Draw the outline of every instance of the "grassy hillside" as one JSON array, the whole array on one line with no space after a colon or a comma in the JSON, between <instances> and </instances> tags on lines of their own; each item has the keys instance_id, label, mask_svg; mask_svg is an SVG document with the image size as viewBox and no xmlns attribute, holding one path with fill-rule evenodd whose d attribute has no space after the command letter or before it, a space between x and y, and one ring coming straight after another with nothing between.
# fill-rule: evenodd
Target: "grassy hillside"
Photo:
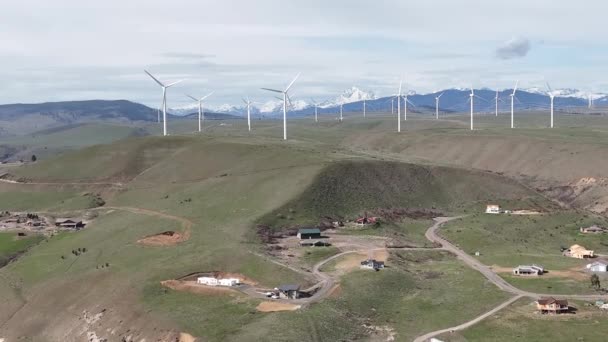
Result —
<instances>
[{"instance_id":1,"label":"grassy hillside","mask_svg":"<svg viewBox=\"0 0 608 342\"><path fill-rule=\"evenodd\" d=\"M12 258L25 251L30 247L35 245L40 242L43 238L42 236L38 235L29 236L25 237L17 237L17 233L0 233L0 267L1 267L8 263Z\"/></svg>"},{"instance_id":2,"label":"grassy hillside","mask_svg":"<svg viewBox=\"0 0 608 342\"><path fill-rule=\"evenodd\" d=\"M315 181L303 193L280 208L263 217L259 222L276 226L296 224L313 224L323 217L348 217L379 208L434 208L446 211L462 211L489 201L515 199L522 201L527 199L542 205L547 205L545 200L515 182L493 174L441 167L424 166L392 162L370 161L345 161L331 164L315 177Z\"/></svg>"},{"instance_id":3,"label":"grassy hillside","mask_svg":"<svg viewBox=\"0 0 608 342\"><path fill-rule=\"evenodd\" d=\"M180 147L187 143L188 138L178 137L171 137L163 140L156 138L130 139L120 141L115 144L107 145L98 145L82 149L76 152L65 154L51 160L45 160L34 164L30 164L10 172L16 176L35 181L64 181L69 180L73 182L98 181L126 181L140 173L160 160L168 157Z\"/></svg>"},{"instance_id":4,"label":"grassy hillside","mask_svg":"<svg viewBox=\"0 0 608 342\"><path fill-rule=\"evenodd\" d=\"M465 322L504 300L505 295L455 258L436 251L391 253L387 269L381 272L354 272L346 274L332 297L297 312L261 313L254 310L259 301L238 295L219 296L185 293L161 287L160 281L195 272L219 270L243 274L269 287L287 283L310 284L310 276L278 265L257 254L264 249L253 235L257 223L265 222L276 226L315 223L324 215L350 216L380 207L434 207L449 214L477 213L490 201L514 207L539 207L553 211L557 208L516 181L483 170L494 170L524 180L563 179L603 169L602 128L572 131L575 137L533 129L525 132L496 128L490 120L482 130L467 132L460 115L444 120L409 119L402 134L395 133L393 117L375 116L366 120L348 115L343 125L326 115L318 125L306 119L289 121L289 142L281 141L282 126L279 121L255 122L252 134L244 130L244 122L210 123L205 134L192 134L194 120L170 122L172 136L129 138L106 145L98 145L22 167L12 167L9 173L38 182L123 182L119 190L101 185L71 185L1 184L0 201L7 207L26 210L76 210L86 208L84 192L102 192L108 208L80 233L59 235L33 248L19 260L0 270L1 336L11 340L20 337L48 340L66 340L66 330L76 339L84 339L88 328L104 336L115 328L115 337L133 335L139 340L158 340L163 333L185 331L210 341L287 340L354 340L388 336L370 331L369 325L395 334L396 340L410 341L415 335ZM557 217L474 216L448 226L446 233L468 252L482 248L482 261L503 266L537 260L549 267L568 266L551 253L562 244L574 239L602 251L605 243L570 234L570 229L590 221L582 214L568 210ZM135 243L141 237L169 230L184 231L184 220L192 223L190 240L175 246L147 247ZM400 224L360 234L381 234L383 229L404 230L422 245L428 220L406 220ZM82 312L106 312L99 322L88 326ZM570 157L570 163L582 163L581 168L561 169ZM75 257L70 250L86 246L87 252ZM323 255L311 254L304 262L315 263ZM514 327L506 327L503 334L513 333ZM527 177L516 174L518 169L524 170ZM107 261L109 268L96 268ZM536 157L525 157L528 150Z\"/></svg>"},{"instance_id":5,"label":"grassy hillside","mask_svg":"<svg viewBox=\"0 0 608 342\"><path fill-rule=\"evenodd\" d=\"M540 315L533 312L535 307L530 299L522 299L504 310L494 315L490 318L464 331L437 337L445 342L457 342L492 341L501 342L524 341L605 341L606 329L602 324L605 320L605 313L594 307L582 302L572 302L572 306L577 308L576 314L572 314L556 316L552 315Z\"/></svg>"}]
</instances>

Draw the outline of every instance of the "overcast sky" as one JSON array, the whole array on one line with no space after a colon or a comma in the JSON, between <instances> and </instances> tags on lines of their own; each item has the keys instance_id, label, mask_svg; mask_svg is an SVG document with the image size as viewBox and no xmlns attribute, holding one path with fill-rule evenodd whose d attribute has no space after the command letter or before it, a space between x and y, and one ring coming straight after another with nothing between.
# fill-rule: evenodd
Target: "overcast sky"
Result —
<instances>
[{"instance_id":1,"label":"overcast sky","mask_svg":"<svg viewBox=\"0 0 608 342\"><path fill-rule=\"evenodd\" d=\"M303 75L293 88L294 98L333 97L352 85L384 95L395 92L400 77L405 77L407 88L423 93L450 87L470 87L510 88L519 78L523 87L543 86L546 78L554 88L570 87L590 91L608 91L608 49L605 24L608 2L599 0L574 1L534 0L489 1L485 0L427 0L423 1L317 0L290 1L286 0L114 0L94 1L72 0L21 0L4 2L0 12L0 103L95 99L127 99L157 107L162 91L142 70L147 69L167 81L188 78L186 82L169 90L169 106L180 106L189 102L184 93L201 96L215 89L209 104L237 103L245 94L259 101L271 100L272 94L261 91L260 87L282 88L300 71Z\"/></svg>"}]
</instances>

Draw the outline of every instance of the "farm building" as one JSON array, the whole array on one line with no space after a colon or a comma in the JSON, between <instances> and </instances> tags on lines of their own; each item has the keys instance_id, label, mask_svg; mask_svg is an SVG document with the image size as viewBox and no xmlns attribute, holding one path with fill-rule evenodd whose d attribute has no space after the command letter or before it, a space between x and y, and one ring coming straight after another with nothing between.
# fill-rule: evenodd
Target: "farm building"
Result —
<instances>
[{"instance_id":1,"label":"farm building","mask_svg":"<svg viewBox=\"0 0 608 342\"><path fill-rule=\"evenodd\" d=\"M240 284L240 279L234 278L220 278L220 279L212 277L201 277L197 278L197 284L199 284L211 286L235 286Z\"/></svg>"},{"instance_id":2,"label":"farm building","mask_svg":"<svg viewBox=\"0 0 608 342\"><path fill-rule=\"evenodd\" d=\"M321 238L321 233L319 229L317 228L309 228L307 229L299 229L297 235L298 239L317 239Z\"/></svg>"},{"instance_id":3,"label":"farm building","mask_svg":"<svg viewBox=\"0 0 608 342\"><path fill-rule=\"evenodd\" d=\"M558 314L564 312L568 312L569 308L568 300L558 300L551 297L541 298L536 301L537 309L542 313L551 313Z\"/></svg>"},{"instance_id":4,"label":"farm building","mask_svg":"<svg viewBox=\"0 0 608 342\"><path fill-rule=\"evenodd\" d=\"M606 232L606 229L602 227L596 226L598 225L592 225L594 226L586 227L582 227L580 228L580 232L586 234L595 234L602 233Z\"/></svg>"},{"instance_id":5,"label":"farm building","mask_svg":"<svg viewBox=\"0 0 608 342\"><path fill-rule=\"evenodd\" d=\"M298 285L282 285L275 289L279 291L279 297L285 299L298 299L300 294L300 286Z\"/></svg>"},{"instance_id":6,"label":"farm building","mask_svg":"<svg viewBox=\"0 0 608 342\"><path fill-rule=\"evenodd\" d=\"M72 229L79 229L84 227L85 225L82 221L73 219L65 218L57 218L55 221L55 225L58 227Z\"/></svg>"},{"instance_id":7,"label":"farm building","mask_svg":"<svg viewBox=\"0 0 608 342\"><path fill-rule=\"evenodd\" d=\"M538 276L543 274L545 269L541 266L533 264L534 265L520 265L512 270L514 275L527 276Z\"/></svg>"},{"instance_id":8,"label":"farm building","mask_svg":"<svg viewBox=\"0 0 608 342\"><path fill-rule=\"evenodd\" d=\"M500 206L498 205L492 204L488 204L490 205L487 205L485 213L490 214L500 214Z\"/></svg>"},{"instance_id":9,"label":"farm building","mask_svg":"<svg viewBox=\"0 0 608 342\"><path fill-rule=\"evenodd\" d=\"M361 268L366 269L372 269L377 271L384 268L385 266L384 262L375 260L373 259L368 259L361 262Z\"/></svg>"},{"instance_id":10,"label":"farm building","mask_svg":"<svg viewBox=\"0 0 608 342\"><path fill-rule=\"evenodd\" d=\"M369 225L376 224L378 221L377 217L370 217L364 216L366 217L361 217L356 219L355 222L356 224L361 225Z\"/></svg>"},{"instance_id":11,"label":"farm building","mask_svg":"<svg viewBox=\"0 0 608 342\"><path fill-rule=\"evenodd\" d=\"M575 244L570 247L565 253L565 255L571 257L581 259L589 258L593 258L594 256L594 251L592 250L588 250L582 246Z\"/></svg>"},{"instance_id":12,"label":"farm building","mask_svg":"<svg viewBox=\"0 0 608 342\"><path fill-rule=\"evenodd\" d=\"M331 246L331 243L325 241L317 240L313 240L307 239L309 240L304 240L300 241L300 246L305 247L324 247Z\"/></svg>"},{"instance_id":13,"label":"farm building","mask_svg":"<svg viewBox=\"0 0 608 342\"><path fill-rule=\"evenodd\" d=\"M594 272L607 272L608 266L608 264L605 262L601 261L597 261L586 265L586 267L589 271Z\"/></svg>"}]
</instances>

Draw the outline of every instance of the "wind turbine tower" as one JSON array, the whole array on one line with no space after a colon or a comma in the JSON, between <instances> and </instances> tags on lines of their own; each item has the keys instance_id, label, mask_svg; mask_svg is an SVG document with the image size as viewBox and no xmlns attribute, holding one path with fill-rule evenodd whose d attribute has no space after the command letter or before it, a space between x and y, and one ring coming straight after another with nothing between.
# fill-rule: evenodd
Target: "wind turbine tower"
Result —
<instances>
[{"instance_id":1,"label":"wind turbine tower","mask_svg":"<svg viewBox=\"0 0 608 342\"><path fill-rule=\"evenodd\" d=\"M290 98L289 100L288 92L300 75L300 73L299 72L296 76L284 91L274 89L266 88L261 88L261 89L277 93L281 93L283 96L283 134L284 140L287 140L286 118L287 116L287 101L291 102Z\"/></svg>"},{"instance_id":2,"label":"wind turbine tower","mask_svg":"<svg viewBox=\"0 0 608 342\"><path fill-rule=\"evenodd\" d=\"M435 97L436 107L436 119L439 119L439 101L440 97L445 93L441 93L441 94Z\"/></svg>"},{"instance_id":3,"label":"wind turbine tower","mask_svg":"<svg viewBox=\"0 0 608 342\"><path fill-rule=\"evenodd\" d=\"M497 118L498 114L498 108L499 96L499 92L497 89L495 99L495 115Z\"/></svg>"},{"instance_id":4,"label":"wind turbine tower","mask_svg":"<svg viewBox=\"0 0 608 342\"><path fill-rule=\"evenodd\" d=\"M474 128L473 116L474 112L474 98L475 96L473 88L471 86L470 101L470 130L472 131Z\"/></svg>"},{"instance_id":5,"label":"wind turbine tower","mask_svg":"<svg viewBox=\"0 0 608 342\"><path fill-rule=\"evenodd\" d=\"M363 116L365 119L366 115L366 101L364 98L363 103Z\"/></svg>"},{"instance_id":6,"label":"wind turbine tower","mask_svg":"<svg viewBox=\"0 0 608 342\"><path fill-rule=\"evenodd\" d=\"M246 104L247 108L247 117L248 131L251 131L251 122L250 107L253 102L251 101L250 100L248 96L247 99L243 99L243 102Z\"/></svg>"},{"instance_id":7,"label":"wind turbine tower","mask_svg":"<svg viewBox=\"0 0 608 342\"><path fill-rule=\"evenodd\" d=\"M339 121L342 122L343 120L343 104L340 104L340 114Z\"/></svg>"},{"instance_id":8,"label":"wind turbine tower","mask_svg":"<svg viewBox=\"0 0 608 342\"><path fill-rule=\"evenodd\" d=\"M555 96L548 82L547 83L548 92L547 93L550 98L550 127L553 128L554 128L554 98Z\"/></svg>"},{"instance_id":9,"label":"wind turbine tower","mask_svg":"<svg viewBox=\"0 0 608 342\"><path fill-rule=\"evenodd\" d=\"M166 96L167 89L183 81L184 80L180 80L169 84L165 84L161 82L150 73L146 70L143 71L150 76L154 81L162 87L163 93L162 101L163 115L163 136L167 136L167 130L166 109L167 109Z\"/></svg>"},{"instance_id":10,"label":"wind turbine tower","mask_svg":"<svg viewBox=\"0 0 608 342\"><path fill-rule=\"evenodd\" d=\"M399 86L399 88L397 96L397 100L398 107L397 105L398 113L397 117L398 119L398 132L401 132L400 113L400 103L402 87L402 81L401 79Z\"/></svg>"},{"instance_id":11,"label":"wind turbine tower","mask_svg":"<svg viewBox=\"0 0 608 342\"><path fill-rule=\"evenodd\" d=\"M515 96L517 89L519 81L517 81L512 93L511 95L510 93L511 101L511 128L514 128L514 104Z\"/></svg>"},{"instance_id":12,"label":"wind turbine tower","mask_svg":"<svg viewBox=\"0 0 608 342\"><path fill-rule=\"evenodd\" d=\"M315 122L318 122L318 104L315 100L311 98L311 102L313 103L314 108Z\"/></svg>"},{"instance_id":13,"label":"wind turbine tower","mask_svg":"<svg viewBox=\"0 0 608 342\"><path fill-rule=\"evenodd\" d=\"M198 102L198 131L201 132L202 130L202 121L204 121L204 114L202 102L204 100L213 94L213 92L212 92L207 95L199 99L196 98L190 95L185 95L188 97L192 99L197 102Z\"/></svg>"}]
</instances>

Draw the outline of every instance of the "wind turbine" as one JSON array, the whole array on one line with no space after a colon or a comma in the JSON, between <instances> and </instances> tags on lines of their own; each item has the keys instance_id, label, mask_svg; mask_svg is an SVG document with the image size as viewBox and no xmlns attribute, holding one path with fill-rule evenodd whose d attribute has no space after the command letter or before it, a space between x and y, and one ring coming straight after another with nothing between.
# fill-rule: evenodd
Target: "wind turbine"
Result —
<instances>
[{"instance_id":1,"label":"wind turbine","mask_svg":"<svg viewBox=\"0 0 608 342\"><path fill-rule=\"evenodd\" d=\"M499 92L497 89L495 99L495 115L497 118L498 114L498 106L499 96Z\"/></svg>"},{"instance_id":2,"label":"wind turbine","mask_svg":"<svg viewBox=\"0 0 608 342\"><path fill-rule=\"evenodd\" d=\"M407 91L404 95L404 121L408 120L407 119L407 104L409 103L414 106L414 105L410 100L409 102L408 97L409 95Z\"/></svg>"},{"instance_id":3,"label":"wind turbine","mask_svg":"<svg viewBox=\"0 0 608 342\"><path fill-rule=\"evenodd\" d=\"M398 132L401 132L400 113L400 108L402 85L402 81L401 79L399 86L397 97L398 102L397 100L398 107L397 105L398 113L397 117L398 119Z\"/></svg>"},{"instance_id":4,"label":"wind turbine","mask_svg":"<svg viewBox=\"0 0 608 342\"><path fill-rule=\"evenodd\" d=\"M314 110L315 117L315 122L318 122L318 104L315 100L311 98L311 103L312 101L315 111Z\"/></svg>"},{"instance_id":5,"label":"wind turbine","mask_svg":"<svg viewBox=\"0 0 608 342\"><path fill-rule=\"evenodd\" d=\"M515 96L517 89L519 81L517 81L512 93L511 95L510 93L511 101L511 128L514 128L514 102Z\"/></svg>"},{"instance_id":6,"label":"wind turbine","mask_svg":"<svg viewBox=\"0 0 608 342\"><path fill-rule=\"evenodd\" d=\"M253 102L251 101L250 100L248 96L247 99L243 99L243 102L246 104L247 108L247 117L248 131L251 131L251 122L250 107Z\"/></svg>"},{"instance_id":7,"label":"wind turbine","mask_svg":"<svg viewBox=\"0 0 608 342\"><path fill-rule=\"evenodd\" d=\"M554 98L555 96L548 82L546 83L548 90L548 92L547 93L550 98L550 127L553 128L554 128Z\"/></svg>"},{"instance_id":8,"label":"wind turbine","mask_svg":"<svg viewBox=\"0 0 608 342\"><path fill-rule=\"evenodd\" d=\"M392 98L391 101L391 114L394 115L394 98Z\"/></svg>"},{"instance_id":9,"label":"wind turbine","mask_svg":"<svg viewBox=\"0 0 608 342\"><path fill-rule=\"evenodd\" d=\"M196 98L190 95L185 95L190 98L196 102L198 102L198 131L201 132L202 130L202 121L204 121L204 115L202 101L210 96L214 93L212 90L212 92L205 96L199 99Z\"/></svg>"},{"instance_id":10,"label":"wind turbine","mask_svg":"<svg viewBox=\"0 0 608 342\"><path fill-rule=\"evenodd\" d=\"M439 119L439 101L440 97L445 93L441 93L441 94L435 97L436 107L436 119Z\"/></svg>"},{"instance_id":11,"label":"wind turbine","mask_svg":"<svg viewBox=\"0 0 608 342\"><path fill-rule=\"evenodd\" d=\"M162 103L163 111L163 135L167 137L167 130L166 109L167 105L166 102L166 93L167 89L183 81L184 80L181 80L171 83L165 85L165 84L161 82L150 73L146 70L144 70L146 74L147 74L158 84L162 87L163 93Z\"/></svg>"},{"instance_id":12,"label":"wind turbine","mask_svg":"<svg viewBox=\"0 0 608 342\"><path fill-rule=\"evenodd\" d=\"M339 121L342 122L343 120L343 105L341 102L340 107L340 114Z\"/></svg>"},{"instance_id":13,"label":"wind turbine","mask_svg":"<svg viewBox=\"0 0 608 342\"><path fill-rule=\"evenodd\" d=\"M366 101L364 98L363 103L363 116L365 119L366 115Z\"/></svg>"},{"instance_id":14,"label":"wind turbine","mask_svg":"<svg viewBox=\"0 0 608 342\"><path fill-rule=\"evenodd\" d=\"M261 88L261 89L277 93L279 93L283 94L283 132L284 140L287 140L286 118L287 116L287 101L291 102L290 98L289 100L288 92L300 75L300 73L299 72L296 76L284 91L274 89L266 88Z\"/></svg>"},{"instance_id":15,"label":"wind turbine","mask_svg":"<svg viewBox=\"0 0 608 342\"><path fill-rule=\"evenodd\" d=\"M473 118L474 110L474 98L475 96L473 87L471 87L470 100L470 130L472 131L474 128Z\"/></svg>"}]
</instances>

